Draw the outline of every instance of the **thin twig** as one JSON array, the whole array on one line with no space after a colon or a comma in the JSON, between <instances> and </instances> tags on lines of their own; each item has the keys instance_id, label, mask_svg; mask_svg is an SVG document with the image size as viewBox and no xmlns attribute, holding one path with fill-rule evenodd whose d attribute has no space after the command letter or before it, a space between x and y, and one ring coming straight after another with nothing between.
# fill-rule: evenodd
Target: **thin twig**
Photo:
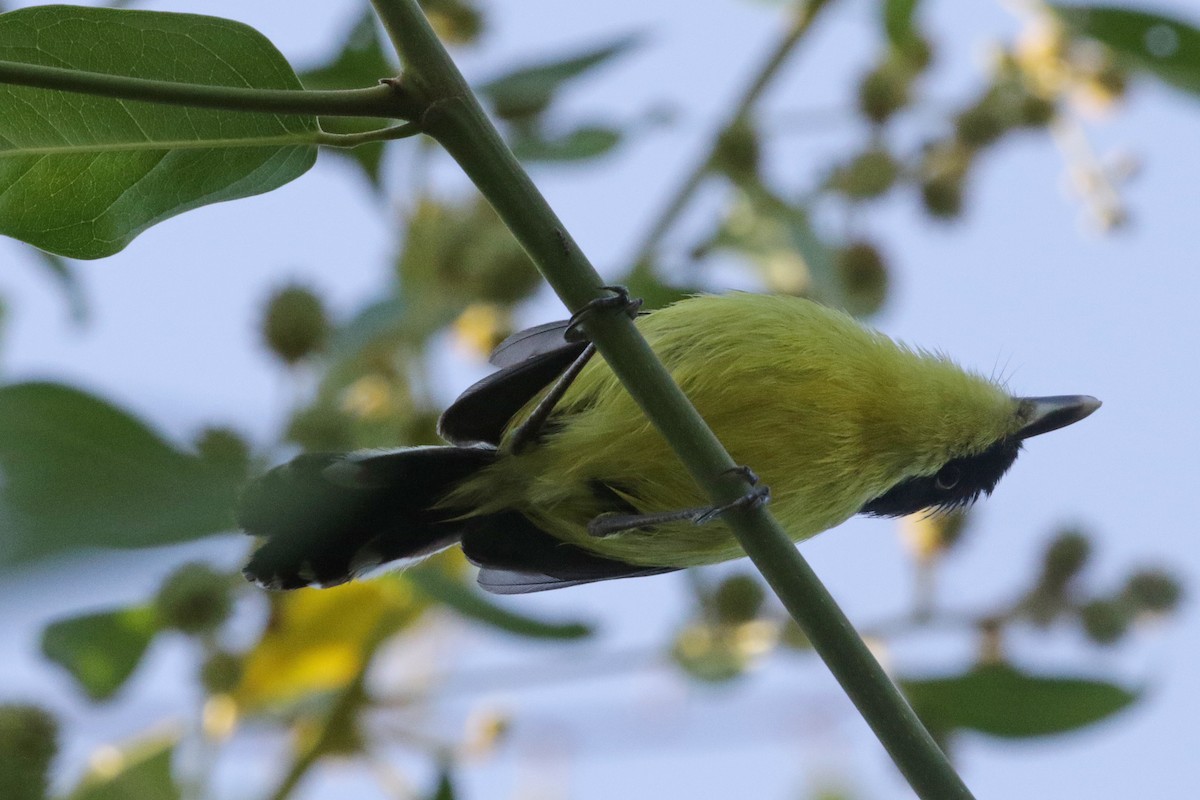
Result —
<instances>
[{"instance_id":1,"label":"thin twig","mask_svg":"<svg viewBox=\"0 0 1200 800\"><path fill-rule=\"evenodd\" d=\"M0 83L110 97L118 99L246 112L411 119L411 109L394 86L381 84L370 88L320 91L219 86L148 79L9 61L0 61Z\"/></svg>"},{"instance_id":2,"label":"thin twig","mask_svg":"<svg viewBox=\"0 0 1200 800\"><path fill-rule=\"evenodd\" d=\"M651 260L660 241L686 207L709 173L711 162L723 136L745 122L756 104L779 73L791 55L810 29L818 14L831 0L809 0L796 4L796 9L784 34L768 54L743 91L728 120L713 137L702 155L683 179L646 232L628 262L632 269Z\"/></svg>"},{"instance_id":3,"label":"thin twig","mask_svg":"<svg viewBox=\"0 0 1200 800\"><path fill-rule=\"evenodd\" d=\"M352 148L368 143L383 142L412 137L421 133L420 127L414 123L406 123L385 128L355 133L342 134L323 132L317 140L317 144L341 148Z\"/></svg>"}]
</instances>

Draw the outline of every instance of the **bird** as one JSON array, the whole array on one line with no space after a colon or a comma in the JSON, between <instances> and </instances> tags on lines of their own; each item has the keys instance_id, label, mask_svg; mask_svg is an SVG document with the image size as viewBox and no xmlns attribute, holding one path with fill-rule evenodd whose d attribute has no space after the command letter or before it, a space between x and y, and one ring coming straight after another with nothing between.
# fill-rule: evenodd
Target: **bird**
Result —
<instances>
[{"instance_id":1,"label":"bird","mask_svg":"<svg viewBox=\"0 0 1200 800\"><path fill-rule=\"evenodd\" d=\"M440 417L438 430L446 445L339 453L306 453L263 474L244 490L237 518L242 528L262 541L243 571L247 578L270 590L334 586L388 567L404 566L456 544L478 569L477 584L495 594L521 594L717 563L744 556L736 538L660 436L591 345L574 334L577 326L566 320L530 328L502 342L490 359L500 369L467 389ZM636 318L636 326L729 453L760 485L744 500L761 503L770 492L770 510L796 543L859 515L891 517L961 508L992 492L1029 438L1072 424L1095 412L1101 401L1087 395L1013 397L1001 382L959 366L950 357L895 341L839 311L796 296L737 293L695 295Z\"/></svg>"}]
</instances>

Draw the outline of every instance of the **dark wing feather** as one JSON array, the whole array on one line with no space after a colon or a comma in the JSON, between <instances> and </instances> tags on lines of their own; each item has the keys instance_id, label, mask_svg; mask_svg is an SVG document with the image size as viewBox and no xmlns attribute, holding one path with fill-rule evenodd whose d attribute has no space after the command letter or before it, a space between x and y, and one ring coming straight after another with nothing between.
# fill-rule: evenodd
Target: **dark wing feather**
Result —
<instances>
[{"instance_id":1,"label":"dark wing feather","mask_svg":"<svg viewBox=\"0 0 1200 800\"><path fill-rule=\"evenodd\" d=\"M498 445L506 425L522 407L570 366L588 345L584 342L572 343L562 341L560 335L560 345L554 349L529 355L523 360L506 367L471 386L442 414L438 424L438 432L445 439L454 444L484 443Z\"/></svg>"},{"instance_id":2,"label":"dark wing feather","mask_svg":"<svg viewBox=\"0 0 1200 800\"><path fill-rule=\"evenodd\" d=\"M477 584L488 593L500 595L508 595L525 594L564 588L610 579L606 577L575 580L566 580L544 575L496 569L484 567L480 569L477 578ZM633 575L623 576L610 577L633 577Z\"/></svg>"},{"instance_id":3,"label":"dark wing feather","mask_svg":"<svg viewBox=\"0 0 1200 800\"><path fill-rule=\"evenodd\" d=\"M565 340L564 335L570 324L570 320L561 320L543 324L514 333L499 344L489 357L489 362L498 367L513 366L533 357L576 344Z\"/></svg>"},{"instance_id":4,"label":"dark wing feather","mask_svg":"<svg viewBox=\"0 0 1200 800\"><path fill-rule=\"evenodd\" d=\"M470 519L463 533L462 548L468 560L482 568L478 578L480 587L494 594L518 594L544 591L600 581L665 573L676 568L636 565L603 557L577 546L563 542L542 531L519 512L503 512L498 514Z\"/></svg>"},{"instance_id":5,"label":"dark wing feather","mask_svg":"<svg viewBox=\"0 0 1200 800\"><path fill-rule=\"evenodd\" d=\"M335 586L383 563L421 557L454 544L459 537L458 511L438 507L435 502L451 488L494 461L495 450L480 448L430 447L381 452L368 451L351 454L309 453L274 469L246 486L238 508L238 523L246 532L265 539L244 570L248 578L273 589L293 589L308 585Z\"/></svg>"}]
</instances>

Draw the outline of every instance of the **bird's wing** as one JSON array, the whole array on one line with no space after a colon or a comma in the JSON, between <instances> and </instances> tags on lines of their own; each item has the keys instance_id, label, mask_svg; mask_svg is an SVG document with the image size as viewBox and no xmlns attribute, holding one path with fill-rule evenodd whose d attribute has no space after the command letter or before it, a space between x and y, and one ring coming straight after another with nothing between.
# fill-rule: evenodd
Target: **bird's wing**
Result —
<instances>
[{"instance_id":1,"label":"bird's wing","mask_svg":"<svg viewBox=\"0 0 1200 800\"><path fill-rule=\"evenodd\" d=\"M560 320L536 326L516 332L501 342L489 356L489 362L498 367L507 367L516 365L532 357L553 351L576 344L565 339L565 333L571 324L569 320Z\"/></svg>"},{"instance_id":2,"label":"bird's wing","mask_svg":"<svg viewBox=\"0 0 1200 800\"><path fill-rule=\"evenodd\" d=\"M496 594L519 594L537 592L620 578L654 575L673 571L677 568L636 565L603 557L577 546L563 542L542 531L522 514L510 511L471 519L463 534L462 549L467 559L481 568L477 581L481 588Z\"/></svg>"},{"instance_id":3,"label":"bird's wing","mask_svg":"<svg viewBox=\"0 0 1200 800\"><path fill-rule=\"evenodd\" d=\"M609 575L568 580L556 577L530 573L482 568L477 577L477 584L490 594L505 595L525 594L571 587L596 582L621 578L646 576L671 572L673 568L639 568L641 571L632 571L621 574Z\"/></svg>"},{"instance_id":4,"label":"bird's wing","mask_svg":"<svg viewBox=\"0 0 1200 800\"><path fill-rule=\"evenodd\" d=\"M452 444L486 443L498 446L504 429L516 413L574 362L587 346L586 342L567 342L562 335L567 322L543 325L512 336L499 346L493 355L492 362L504 368L468 388L441 416L438 423L438 433Z\"/></svg>"}]
</instances>

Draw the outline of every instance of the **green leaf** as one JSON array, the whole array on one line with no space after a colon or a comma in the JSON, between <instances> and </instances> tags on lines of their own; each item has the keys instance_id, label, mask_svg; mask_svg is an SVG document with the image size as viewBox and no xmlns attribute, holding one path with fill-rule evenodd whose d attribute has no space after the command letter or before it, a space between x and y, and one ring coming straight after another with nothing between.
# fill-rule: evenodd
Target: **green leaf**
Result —
<instances>
[{"instance_id":1,"label":"green leaf","mask_svg":"<svg viewBox=\"0 0 1200 800\"><path fill-rule=\"evenodd\" d=\"M154 635L158 632L157 616L153 606L145 605L109 612L95 613L54 622L42 632L42 653L51 661L65 668L93 701L109 699L122 686L136 668Z\"/></svg>"},{"instance_id":2,"label":"green leaf","mask_svg":"<svg viewBox=\"0 0 1200 800\"><path fill-rule=\"evenodd\" d=\"M368 7L350 30L339 53L325 65L301 73L300 78L306 88L319 90L369 87L376 84L380 79L397 75L400 70L389 58L379 36L377 19L373 11ZM385 144L377 142L346 149L334 149L333 152L349 157L361 168L374 188L380 189L380 170ZM363 132L380 128L388 123L375 118L353 117L323 117L320 121L324 131L341 134Z\"/></svg>"},{"instance_id":3,"label":"green leaf","mask_svg":"<svg viewBox=\"0 0 1200 800\"><path fill-rule=\"evenodd\" d=\"M1157 14L1111 6L1052 5L1052 9L1074 34L1094 39L1109 47L1128 65L1152 74L1168 84L1193 94L1200 94L1200 29L1181 20Z\"/></svg>"},{"instance_id":4,"label":"green leaf","mask_svg":"<svg viewBox=\"0 0 1200 800\"><path fill-rule=\"evenodd\" d=\"M244 466L218 459L207 460L175 449L133 416L97 398L70 387L48 383L24 383L0 388L0 471L5 479L0 495L0 564L24 561L67 549L86 547L145 547L187 540L233 528L232 508L244 476Z\"/></svg>"},{"instance_id":5,"label":"green leaf","mask_svg":"<svg viewBox=\"0 0 1200 800\"><path fill-rule=\"evenodd\" d=\"M545 622L510 611L495 604L480 594L436 568L420 567L405 571L404 577L431 598L451 608L462 616L507 632L526 637L546 639L577 639L590 636L593 631L591 626L581 623L557 623Z\"/></svg>"},{"instance_id":6,"label":"green leaf","mask_svg":"<svg viewBox=\"0 0 1200 800\"><path fill-rule=\"evenodd\" d=\"M609 152L621 141L622 131L604 126L582 125L561 136L546 137L542 131L523 127L515 133L509 145L518 159L528 162L554 162L577 161L595 158Z\"/></svg>"},{"instance_id":7,"label":"green leaf","mask_svg":"<svg viewBox=\"0 0 1200 800\"><path fill-rule=\"evenodd\" d=\"M180 800L181 792L172 775L171 763L174 746L174 740L161 739L156 741L147 742L121 753L117 772L97 771L85 777L78 788L68 796L68 800Z\"/></svg>"},{"instance_id":8,"label":"green leaf","mask_svg":"<svg viewBox=\"0 0 1200 800\"><path fill-rule=\"evenodd\" d=\"M305 173L315 161L316 118L177 107L0 84L0 201L0 232L67 257L90 259L115 254L151 225L196 207L270 191ZM281 54L262 35L241 23L200 15L63 6L39 6L0 15L0 59L124 76L211 85L300 90L301 84Z\"/></svg>"},{"instance_id":9,"label":"green leaf","mask_svg":"<svg viewBox=\"0 0 1200 800\"><path fill-rule=\"evenodd\" d=\"M1084 678L1038 676L1024 673L1008 665L981 665L961 675L942 678L898 681L914 709L930 729L939 734L966 729L1006 738L1023 738L1055 734L1079 729L1103 720L1128 706L1138 698L1138 694L1111 683Z\"/></svg>"},{"instance_id":10,"label":"green leaf","mask_svg":"<svg viewBox=\"0 0 1200 800\"><path fill-rule=\"evenodd\" d=\"M478 91L490 101L499 116L505 119L517 119L535 116L545 110L562 84L587 72L634 47L640 40L639 36L627 35L604 45L590 49L576 55L548 61L514 70L481 86Z\"/></svg>"}]
</instances>

